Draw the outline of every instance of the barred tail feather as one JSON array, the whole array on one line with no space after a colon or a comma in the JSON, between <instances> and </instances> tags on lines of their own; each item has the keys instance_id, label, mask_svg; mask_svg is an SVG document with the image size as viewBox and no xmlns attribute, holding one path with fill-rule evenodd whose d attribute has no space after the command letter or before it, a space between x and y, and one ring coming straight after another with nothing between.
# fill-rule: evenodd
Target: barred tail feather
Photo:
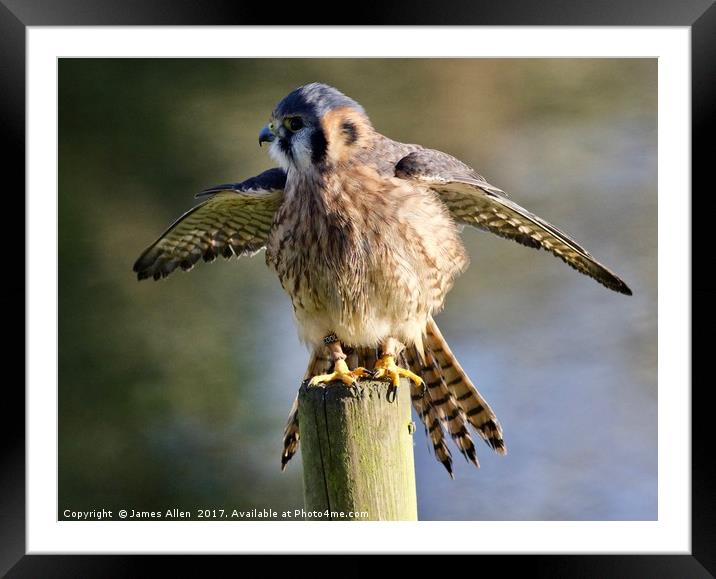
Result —
<instances>
[{"instance_id":1,"label":"barred tail feather","mask_svg":"<svg viewBox=\"0 0 716 579\"><path fill-rule=\"evenodd\" d=\"M451 478L454 478L452 467L452 459L450 451L446 443L445 434L441 418L436 408L431 402L429 394L423 391L421 387L411 383L411 400L418 415L425 428L425 432L431 441L436 458L444 466ZM420 366L420 359L414 347L404 351L403 356L406 361L405 365L417 373L416 369Z\"/></svg>"},{"instance_id":2,"label":"barred tail feather","mask_svg":"<svg viewBox=\"0 0 716 579\"><path fill-rule=\"evenodd\" d=\"M453 396L457 404L469 422L486 442L491 447L500 454L506 454L507 450L502 434L502 429L493 411L466 374L452 353L434 321L429 319L426 329L425 344L426 350L432 354L442 374L442 378L447 388Z\"/></svg>"},{"instance_id":3,"label":"barred tail feather","mask_svg":"<svg viewBox=\"0 0 716 579\"><path fill-rule=\"evenodd\" d=\"M298 412L298 396L296 396L292 405L284 432L283 441L283 450L281 460L281 470L285 471L287 464L298 450L300 433L299 431Z\"/></svg>"},{"instance_id":4,"label":"barred tail feather","mask_svg":"<svg viewBox=\"0 0 716 579\"><path fill-rule=\"evenodd\" d=\"M414 386L411 382L411 397L415 408L425 428L426 435L430 438L436 458L445 468L451 478L454 478L452 466L452 457L446 442L445 432L439 416L436 410L425 397L419 387Z\"/></svg>"},{"instance_id":5,"label":"barred tail feather","mask_svg":"<svg viewBox=\"0 0 716 579\"><path fill-rule=\"evenodd\" d=\"M298 450L300 436L298 414L298 396L296 396L292 405L284 432L283 441L283 449L281 459L281 470L284 471L288 463ZM332 359L326 347L320 347L313 350L304 377L304 381L316 375L329 372L332 366Z\"/></svg>"},{"instance_id":6,"label":"barred tail feather","mask_svg":"<svg viewBox=\"0 0 716 579\"><path fill-rule=\"evenodd\" d=\"M457 402L453 393L448 389L440 366L435 355L428 346L425 350L426 365L423 375L432 403L437 409L445 423L452 438L465 458L479 468L476 450L471 436L467 427L468 421L463 411Z\"/></svg>"},{"instance_id":7,"label":"barred tail feather","mask_svg":"<svg viewBox=\"0 0 716 579\"><path fill-rule=\"evenodd\" d=\"M444 438L443 429L447 431L464 457L475 465L479 466L473 441L466 427L467 423L464 414L457 405L452 394L447 390L441 376L439 367L435 366L434 357L427 348L424 352L424 361L421 362L416 346L405 349L404 355L406 366L423 378L426 386L425 393L418 387L412 386L420 396L420 401L413 394L413 404L421 418L425 415L430 421L425 425L429 435L434 433L442 439ZM446 467L452 477L452 471L441 458L435 448L437 457ZM428 406L431 411L426 415L420 405ZM449 452L445 446L448 457Z\"/></svg>"}]
</instances>

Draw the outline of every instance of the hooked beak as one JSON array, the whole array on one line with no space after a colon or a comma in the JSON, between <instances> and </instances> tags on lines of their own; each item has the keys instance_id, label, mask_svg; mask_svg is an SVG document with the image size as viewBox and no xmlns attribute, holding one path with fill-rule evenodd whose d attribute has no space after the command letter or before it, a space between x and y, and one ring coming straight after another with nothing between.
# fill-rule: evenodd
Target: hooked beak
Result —
<instances>
[{"instance_id":1,"label":"hooked beak","mask_svg":"<svg viewBox=\"0 0 716 579\"><path fill-rule=\"evenodd\" d=\"M275 140L275 135L271 129L269 125L264 126L259 135L259 145L261 146L263 142L271 142Z\"/></svg>"}]
</instances>

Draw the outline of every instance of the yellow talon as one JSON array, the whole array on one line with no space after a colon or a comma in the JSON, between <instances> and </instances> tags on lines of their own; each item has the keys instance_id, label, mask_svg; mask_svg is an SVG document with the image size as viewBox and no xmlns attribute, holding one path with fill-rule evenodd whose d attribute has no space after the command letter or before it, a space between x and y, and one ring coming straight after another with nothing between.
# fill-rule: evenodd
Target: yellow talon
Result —
<instances>
[{"instance_id":1,"label":"yellow talon","mask_svg":"<svg viewBox=\"0 0 716 579\"><path fill-rule=\"evenodd\" d=\"M393 356L385 355L375 363L374 378L378 379L385 378L389 378L393 386L397 388L399 385L401 377L406 377L419 386L423 384L422 378L407 369L397 366Z\"/></svg>"},{"instance_id":2,"label":"yellow talon","mask_svg":"<svg viewBox=\"0 0 716 579\"><path fill-rule=\"evenodd\" d=\"M322 384L327 384L334 381L340 381L349 386L354 386L359 378L372 375L373 374L364 368L360 367L351 371L344 360L336 360L333 373L314 376L309 382L309 386L316 386Z\"/></svg>"}]
</instances>

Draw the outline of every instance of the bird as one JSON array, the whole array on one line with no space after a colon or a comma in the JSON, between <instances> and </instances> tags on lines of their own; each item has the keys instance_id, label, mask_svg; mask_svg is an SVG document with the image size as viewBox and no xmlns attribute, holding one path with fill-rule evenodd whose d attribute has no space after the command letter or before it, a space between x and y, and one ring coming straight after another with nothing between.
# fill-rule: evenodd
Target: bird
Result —
<instances>
[{"instance_id":1,"label":"bird","mask_svg":"<svg viewBox=\"0 0 716 579\"><path fill-rule=\"evenodd\" d=\"M315 82L295 88L274 107L258 138L278 165L244 181L213 186L195 195L203 201L180 217L136 260L133 269L139 279L163 279L177 269L190 270L197 262L255 254L264 248L266 262L290 298L300 339L312 349L304 380L310 388L337 382L349 387L366 378L389 381L396 388L404 377L410 389L411 399L439 462L454 477L448 435L466 460L479 467L472 431L500 455L507 451L502 428L494 412L457 361L434 320L457 277L466 270L470 259L460 237L464 225L476 227L531 248L546 250L612 291L631 296L630 288L571 237L518 204L464 162L447 153L418 145L395 141L377 132L362 105L330 85ZM294 399L284 434L280 468L284 469L299 447L298 398Z\"/></svg>"}]
</instances>

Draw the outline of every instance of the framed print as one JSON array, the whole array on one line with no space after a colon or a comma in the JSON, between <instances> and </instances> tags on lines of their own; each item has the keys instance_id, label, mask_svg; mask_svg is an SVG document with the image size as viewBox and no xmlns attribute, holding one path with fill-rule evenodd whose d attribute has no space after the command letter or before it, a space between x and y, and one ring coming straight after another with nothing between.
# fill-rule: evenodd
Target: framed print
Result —
<instances>
[{"instance_id":1,"label":"framed print","mask_svg":"<svg viewBox=\"0 0 716 579\"><path fill-rule=\"evenodd\" d=\"M560 17L515 6L513 13L454 6L448 15L415 11L404 21L366 21L365 25L260 25L258 15L238 16L209 4L200 14L179 2L172 12L128 12L115 5L0 5L7 171L26 194L26 405L13 390L14 408L27 408L7 433L2 570L12 576L103 575L120 566L131 575L148 564L138 554L163 554L150 564L174 565L173 554L482 554L487 564L516 568L527 561L546 575L709 576L713 569L712 467L704 455L700 416L707 405L691 385L690 305L711 303L712 286L691 281L690 263L708 263L705 244L691 244L691 176L703 171L703 152L689 138L709 130L713 101L713 6L692 4L593 15L574 4ZM371 334L380 322L349 331L335 320L318 325L317 305L326 301L310 285L332 243L308 269L312 274L297 282L296 261L280 263L286 240L272 244L270 232L305 209L298 202L291 212L270 205L296 198L299 167L328 167L337 174L357 165L345 159L364 139L393 139L378 155L354 157L370 172L390 162L384 182L402 192L409 181L427 202L452 213L427 244L428 272L440 271L441 255L454 265L464 242L465 267L410 358L409 333L394 342ZM304 373L311 384L356 375L366 365L369 376L413 380L398 387L408 409L413 399L411 437L406 438L418 497L392 518L367 507L366 522L335 522L337 511L307 508L321 498L335 507L335 485L360 485L354 474L381 455L386 462L394 447L365 446L341 423L354 449L338 461L334 455L336 427L327 413L313 425L309 416L291 413L282 447L281 432ZM229 229L247 214L218 206L243 196L267 213L251 226L257 241ZM340 198L335 214L376 215L377 224L395 224L384 204L357 205L357 196ZM311 211L285 230L323 242ZM459 223L468 201L491 217ZM315 467L326 488L311 498L305 490ZM329 459L311 428L334 433ZM337 484L331 465L363 465ZM378 254L381 225L360 246ZM229 214L207 242L200 229ZM445 227L474 224L488 233L456 228L455 242ZM203 262L268 250L215 266ZM454 402L452 415L430 387ZM376 353L362 359L363 335ZM423 237L436 213L422 216ZM434 175L450 153L451 170ZM548 250L535 252L497 237ZM412 196L408 219L420 212ZM312 464L311 443L321 447ZM407 148L392 161L393 147Z\"/></svg>"}]
</instances>

